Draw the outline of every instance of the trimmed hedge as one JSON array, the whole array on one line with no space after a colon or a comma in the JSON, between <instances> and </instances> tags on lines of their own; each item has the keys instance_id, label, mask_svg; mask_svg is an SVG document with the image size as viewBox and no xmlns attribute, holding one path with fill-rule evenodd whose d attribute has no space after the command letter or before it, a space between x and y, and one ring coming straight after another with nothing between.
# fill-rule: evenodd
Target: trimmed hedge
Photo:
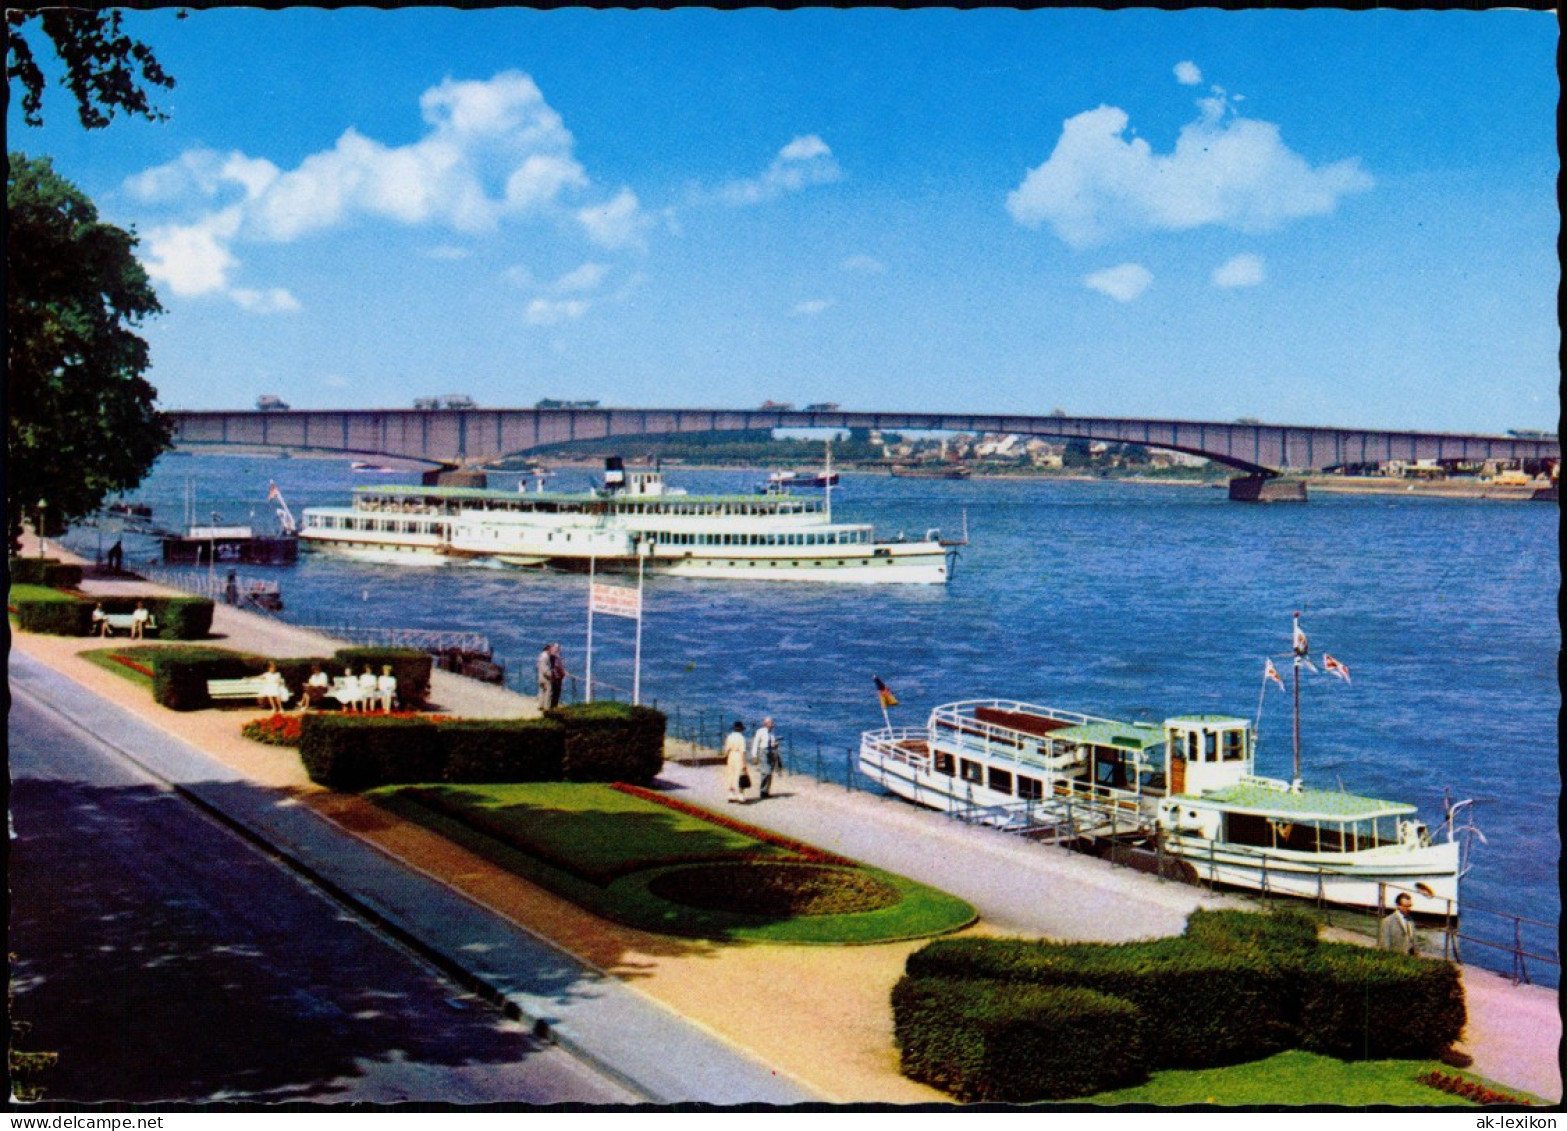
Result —
<instances>
[{"instance_id":1,"label":"trimmed hedge","mask_svg":"<svg viewBox=\"0 0 1567 1131\"><path fill-rule=\"evenodd\" d=\"M301 734L301 759L313 782L338 790L357 791L388 784L439 781L442 761L437 725L427 719L365 715L305 714Z\"/></svg>"},{"instance_id":2,"label":"trimmed hedge","mask_svg":"<svg viewBox=\"0 0 1567 1131\"><path fill-rule=\"evenodd\" d=\"M101 597L89 598L102 604L106 613L118 615L133 613L138 602L144 603L158 627L147 631L146 638L189 640L204 639L210 635L214 604L210 599L191 596L146 596ZM124 633L117 630L116 637L123 637Z\"/></svg>"},{"instance_id":3,"label":"trimmed hedge","mask_svg":"<svg viewBox=\"0 0 1567 1131\"><path fill-rule=\"evenodd\" d=\"M963 1102L1031 1102L1080 1096L1141 1082L1146 1076L1141 1020L1134 1005L1091 990L1069 987L1022 986L1007 982L904 976L892 991L896 1041L904 1075L950 1092Z\"/></svg>"},{"instance_id":4,"label":"trimmed hedge","mask_svg":"<svg viewBox=\"0 0 1567 1131\"><path fill-rule=\"evenodd\" d=\"M108 615L131 614L139 601L145 605L158 627L146 631L146 639L201 639L209 636L213 612L213 602L205 598L186 596L86 596L28 582L11 586L8 603L17 609L18 627L25 631L57 635L89 635L92 630L92 612L95 604L101 604ZM124 630L116 630L116 638L125 638ZM65 567L80 572L79 567Z\"/></svg>"},{"instance_id":5,"label":"trimmed hedge","mask_svg":"<svg viewBox=\"0 0 1567 1131\"><path fill-rule=\"evenodd\" d=\"M191 711L205 709L215 704L206 691L208 680L235 679L258 675L265 671L267 660L263 657L239 653L215 656L208 649L198 649L187 655L161 655L154 664L153 685L153 699L161 705L174 711ZM255 701L240 701L238 705L255 708Z\"/></svg>"},{"instance_id":6,"label":"trimmed hedge","mask_svg":"<svg viewBox=\"0 0 1567 1131\"><path fill-rule=\"evenodd\" d=\"M1322 943L1300 990L1301 1048L1345 1059L1404 1059L1437 1057L1459 1038L1466 1021L1466 1005L1457 968L1449 963L1344 943Z\"/></svg>"},{"instance_id":7,"label":"trimmed hedge","mask_svg":"<svg viewBox=\"0 0 1567 1131\"><path fill-rule=\"evenodd\" d=\"M90 631L93 603L75 595L33 584L12 584L8 594L8 606L16 610L17 626L22 631L49 635L83 636Z\"/></svg>"},{"instance_id":8,"label":"trimmed hedge","mask_svg":"<svg viewBox=\"0 0 1567 1131\"><path fill-rule=\"evenodd\" d=\"M663 714L648 710L656 719L627 716L627 709L577 714L569 729L556 716L545 719L391 719L373 714L307 714L298 749L311 781L338 790L368 790L380 785L409 785L420 782L559 782L563 780L617 780L612 777L572 779L566 755L573 740L580 749L602 752L625 740L634 725L642 735L655 731L663 744ZM618 760L622 770L647 765L646 753ZM388 724L412 725L393 739L384 738ZM601 754L598 768L613 771L614 759Z\"/></svg>"},{"instance_id":9,"label":"trimmed hedge","mask_svg":"<svg viewBox=\"0 0 1567 1131\"><path fill-rule=\"evenodd\" d=\"M397 695L401 703L412 708L424 707L428 700L432 657L429 653L415 649L375 647L348 647L334 652L333 662L339 665L350 667L354 674L361 674L367 664L378 677L384 665L391 664L397 683Z\"/></svg>"},{"instance_id":10,"label":"trimmed hedge","mask_svg":"<svg viewBox=\"0 0 1567 1131\"><path fill-rule=\"evenodd\" d=\"M540 719L453 720L438 725L438 738L442 755L442 782L466 783L559 781L563 779L564 729L555 721Z\"/></svg>"},{"instance_id":11,"label":"trimmed hedge","mask_svg":"<svg viewBox=\"0 0 1567 1131\"><path fill-rule=\"evenodd\" d=\"M82 565L63 563L54 558L8 557L8 573L11 584L32 584L51 588L74 589L80 585L83 575Z\"/></svg>"},{"instance_id":12,"label":"trimmed hedge","mask_svg":"<svg viewBox=\"0 0 1567 1131\"><path fill-rule=\"evenodd\" d=\"M647 786L662 769L666 716L655 709L615 702L574 705L553 709L545 716L564 727L563 780L582 782L619 782Z\"/></svg>"},{"instance_id":13,"label":"trimmed hedge","mask_svg":"<svg viewBox=\"0 0 1567 1131\"><path fill-rule=\"evenodd\" d=\"M916 1078L948 1088L942 1079L958 1080L974 1096L1004 1085L975 1077L979 1065L991 1065L968 1044L940 1035L941 1026L960 1026L971 1012L992 1010L996 984L1018 995L1040 987L1085 989L1117 999L1134 1010L1144 1068L1205 1068L1259 1058L1292 1046L1345 1059L1431 1058L1439 1055L1459 1038L1467 1016L1457 969L1447 963L1347 944L1319 943L1312 920L1300 912L1262 913L1196 911L1181 937L1126 944L1063 944L1026 940L978 938L936 940L908 957L905 979L968 987L974 1001L966 1003L958 988L941 990L944 1013L932 1013L926 998L893 997L898 1040L914 1042ZM953 1064L932 1066L924 1062L941 1054L957 1058Z\"/></svg>"},{"instance_id":14,"label":"trimmed hedge","mask_svg":"<svg viewBox=\"0 0 1567 1131\"><path fill-rule=\"evenodd\" d=\"M1060 944L1010 939L976 938L939 940L910 956L906 967L909 975L994 980L1020 984L1082 987L1122 998L1140 1008L1153 1068L1186 1068L1243 1062L1292 1046L1295 1036L1295 1003L1290 968L1266 955L1226 953L1178 937L1126 944Z\"/></svg>"}]
</instances>

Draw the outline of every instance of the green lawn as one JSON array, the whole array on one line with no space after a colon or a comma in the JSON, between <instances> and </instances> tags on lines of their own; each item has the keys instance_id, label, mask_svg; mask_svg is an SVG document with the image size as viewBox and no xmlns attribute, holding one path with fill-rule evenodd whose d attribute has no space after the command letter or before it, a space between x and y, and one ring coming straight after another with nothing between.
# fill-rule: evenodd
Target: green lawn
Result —
<instances>
[{"instance_id":1,"label":"green lawn","mask_svg":"<svg viewBox=\"0 0 1567 1131\"><path fill-rule=\"evenodd\" d=\"M597 783L529 783L525 784L389 787L369 793L378 803L445 836L509 870L613 921L655 932L716 940L817 944L875 943L940 934L966 926L977 914L963 901L898 876L819 854L805 846L771 842L767 834L738 827L727 815L681 812ZM850 869L897 892L893 906L845 914L774 916L698 908L659 897L648 886L672 870L749 860L757 867Z\"/></svg>"},{"instance_id":2,"label":"green lawn","mask_svg":"<svg viewBox=\"0 0 1567 1131\"><path fill-rule=\"evenodd\" d=\"M1348 1062L1299 1050L1289 1050L1262 1060L1215 1069L1156 1072L1141 1086L1102 1093L1079 1101L1098 1105L1141 1105L1174 1106L1206 1104L1242 1107L1274 1105L1356 1107L1387 1106L1428 1107L1476 1107L1472 1102L1420 1083L1417 1078L1434 1069L1450 1076L1455 1072L1435 1061L1399 1060ZM1497 1091L1545 1104L1536 1098L1464 1072L1465 1078L1480 1081Z\"/></svg>"},{"instance_id":3,"label":"green lawn","mask_svg":"<svg viewBox=\"0 0 1567 1131\"><path fill-rule=\"evenodd\" d=\"M159 658L164 655L176 652L183 658L202 657L221 658L237 655L233 651L210 646L181 643L171 643L167 645L143 645L123 647L108 647L81 651L79 655L86 660L148 689L152 687L153 676L149 672L156 672Z\"/></svg>"}]
</instances>

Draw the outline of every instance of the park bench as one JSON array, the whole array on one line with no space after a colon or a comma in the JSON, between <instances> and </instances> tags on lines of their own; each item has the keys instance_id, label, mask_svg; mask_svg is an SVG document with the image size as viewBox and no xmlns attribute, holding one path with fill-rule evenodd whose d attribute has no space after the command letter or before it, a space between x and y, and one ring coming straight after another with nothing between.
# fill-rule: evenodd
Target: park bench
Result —
<instances>
[{"instance_id":1,"label":"park bench","mask_svg":"<svg viewBox=\"0 0 1567 1131\"><path fill-rule=\"evenodd\" d=\"M118 614L105 614L104 620L112 630L128 631L133 627L134 614L130 613ZM157 625L155 617L149 616L144 625L144 631L156 631Z\"/></svg>"},{"instance_id":2,"label":"park bench","mask_svg":"<svg viewBox=\"0 0 1567 1131\"><path fill-rule=\"evenodd\" d=\"M269 682L263 677L258 676L235 679L207 680L207 689L209 697L215 700L238 699L258 699L269 694ZM285 702L292 696L290 691L286 686L281 689L280 698Z\"/></svg>"}]
</instances>

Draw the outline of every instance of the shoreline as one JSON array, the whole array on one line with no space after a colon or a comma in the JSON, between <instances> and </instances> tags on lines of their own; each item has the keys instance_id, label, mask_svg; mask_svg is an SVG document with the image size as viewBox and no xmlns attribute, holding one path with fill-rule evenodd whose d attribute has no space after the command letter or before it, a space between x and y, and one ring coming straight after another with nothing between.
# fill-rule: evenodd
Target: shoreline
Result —
<instances>
[{"instance_id":1,"label":"shoreline","mask_svg":"<svg viewBox=\"0 0 1567 1131\"><path fill-rule=\"evenodd\" d=\"M1536 502L1535 493L1552 484L1543 479L1517 485L1462 479L1434 481L1377 477L1307 474L1287 477L1305 482L1308 490L1331 494L1373 495ZM986 481L1021 481L1131 484L1141 486L1227 489L1230 475L1214 478L989 471L973 473L967 478ZM315 461L352 460L357 457L351 453L296 451L288 449L226 446L209 450L199 447L174 448L168 454L262 458L285 458ZM787 461L774 465L690 463L679 459L656 461L665 470L763 473L794 466ZM603 463L599 458L548 459L551 469L598 470ZM434 470L406 457L386 456L379 458L395 472ZM837 470L841 473L893 478L888 468L841 465ZM627 459L627 467L644 468L656 466L653 461ZM497 469L496 474L528 475L523 469Z\"/></svg>"}]
</instances>

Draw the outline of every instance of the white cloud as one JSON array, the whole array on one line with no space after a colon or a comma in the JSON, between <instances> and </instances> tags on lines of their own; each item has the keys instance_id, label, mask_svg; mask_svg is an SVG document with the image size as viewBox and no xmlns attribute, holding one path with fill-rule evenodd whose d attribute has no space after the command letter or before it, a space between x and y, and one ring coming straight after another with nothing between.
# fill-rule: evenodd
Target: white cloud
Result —
<instances>
[{"instance_id":1,"label":"white cloud","mask_svg":"<svg viewBox=\"0 0 1567 1131\"><path fill-rule=\"evenodd\" d=\"M760 203L813 186L830 183L841 179L842 174L829 146L818 136L813 134L796 137L783 147L765 171L756 178L731 181L719 190L719 197L731 204L744 205Z\"/></svg>"},{"instance_id":2,"label":"white cloud","mask_svg":"<svg viewBox=\"0 0 1567 1131\"><path fill-rule=\"evenodd\" d=\"M188 296L224 290L227 286L229 274L237 265L237 260L228 249L228 242L239 228L241 216L237 206L211 214L194 224L183 226L172 225L150 229L144 237L142 259L149 276L155 282L166 284L175 295Z\"/></svg>"},{"instance_id":3,"label":"white cloud","mask_svg":"<svg viewBox=\"0 0 1567 1131\"><path fill-rule=\"evenodd\" d=\"M1174 66L1174 73L1178 82L1184 85L1199 85L1202 81L1202 74L1196 64L1190 61L1181 61Z\"/></svg>"},{"instance_id":4,"label":"white cloud","mask_svg":"<svg viewBox=\"0 0 1567 1131\"><path fill-rule=\"evenodd\" d=\"M801 302L792 309L794 314L804 316L814 316L822 313L833 305L832 300L826 299L813 299Z\"/></svg>"},{"instance_id":5,"label":"white cloud","mask_svg":"<svg viewBox=\"0 0 1567 1131\"><path fill-rule=\"evenodd\" d=\"M1143 293L1153 280L1152 274L1140 264L1128 262L1085 276L1083 282L1088 288L1097 291L1123 303L1133 301Z\"/></svg>"},{"instance_id":6,"label":"white cloud","mask_svg":"<svg viewBox=\"0 0 1567 1131\"><path fill-rule=\"evenodd\" d=\"M455 261L468 258L472 253L468 248L452 245L437 245L426 250L425 254L428 258L447 261Z\"/></svg>"},{"instance_id":7,"label":"white cloud","mask_svg":"<svg viewBox=\"0 0 1567 1131\"><path fill-rule=\"evenodd\" d=\"M885 273L886 267L882 262L868 255L855 255L845 259L841 265L843 270L855 273L872 275Z\"/></svg>"},{"instance_id":8,"label":"white cloud","mask_svg":"<svg viewBox=\"0 0 1567 1131\"><path fill-rule=\"evenodd\" d=\"M236 304L249 311L262 314L290 313L299 312L303 308L296 298L286 289L276 288L260 291L242 288L234 288L229 291L229 296Z\"/></svg>"},{"instance_id":9,"label":"white cloud","mask_svg":"<svg viewBox=\"0 0 1567 1131\"><path fill-rule=\"evenodd\" d=\"M1254 286L1263 282L1265 278L1264 259L1254 254L1244 253L1235 256L1214 270L1212 278L1213 285L1223 288L1230 288Z\"/></svg>"},{"instance_id":10,"label":"white cloud","mask_svg":"<svg viewBox=\"0 0 1567 1131\"><path fill-rule=\"evenodd\" d=\"M553 286L557 292L591 291L596 289L601 285L607 274L609 269L605 264L594 262L587 262L558 279Z\"/></svg>"},{"instance_id":11,"label":"white cloud","mask_svg":"<svg viewBox=\"0 0 1567 1131\"><path fill-rule=\"evenodd\" d=\"M463 233L487 233L506 220L573 215L564 205L566 194L590 189L591 181L573 154L574 139L530 77L512 70L485 81L446 80L422 94L419 107L427 129L423 136L405 145L387 145L350 128L328 149L305 156L296 167L283 171L266 159L199 148L125 180L124 189L142 202L180 204L203 200L209 209L226 197L235 203L187 222L165 224L148 238L150 263L179 295L225 290L238 264L231 247L241 240L285 243L352 222L368 220L412 226L437 226ZM574 212L592 239L609 248L635 243L642 228L635 195L624 189L605 204ZM459 253L442 248L431 254L450 259Z\"/></svg>"},{"instance_id":12,"label":"white cloud","mask_svg":"<svg viewBox=\"0 0 1567 1131\"><path fill-rule=\"evenodd\" d=\"M1144 139L1127 137L1129 119L1125 111L1105 104L1068 119L1049 159L1033 169L1007 198L1007 209L1018 223L1034 229L1046 223L1070 246L1082 248L1141 233L1186 230L1210 225L1248 232L1270 231L1293 219L1331 213L1342 196L1370 189L1374 183L1355 158L1315 168L1283 143L1277 125L1236 116L1232 100L1218 92L1199 101L1200 117L1182 128L1172 152L1156 155Z\"/></svg>"},{"instance_id":13,"label":"white cloud","mask_svg":"<svg viewBox=\"0 0 1567 1131\"><path fill-rule=\"evenodd\" d=\"M637 196L628 188L623 188L614 198L602 205L580 209L575 216L592 241L609 250L641 245L646 222L641 212Z\"/></svg>"},{"instance_id":14,"label":"white cloud","mask_svg":"<svg viewBox=\"0 0 1567 1131\"><path fill-rule=\"evenodd\" d=\"M531 325L553 325L581 318L591 306L586 300L552 300L540 298L530 303L524 314L526 322Z\"/></svg>"}]
</instances>

